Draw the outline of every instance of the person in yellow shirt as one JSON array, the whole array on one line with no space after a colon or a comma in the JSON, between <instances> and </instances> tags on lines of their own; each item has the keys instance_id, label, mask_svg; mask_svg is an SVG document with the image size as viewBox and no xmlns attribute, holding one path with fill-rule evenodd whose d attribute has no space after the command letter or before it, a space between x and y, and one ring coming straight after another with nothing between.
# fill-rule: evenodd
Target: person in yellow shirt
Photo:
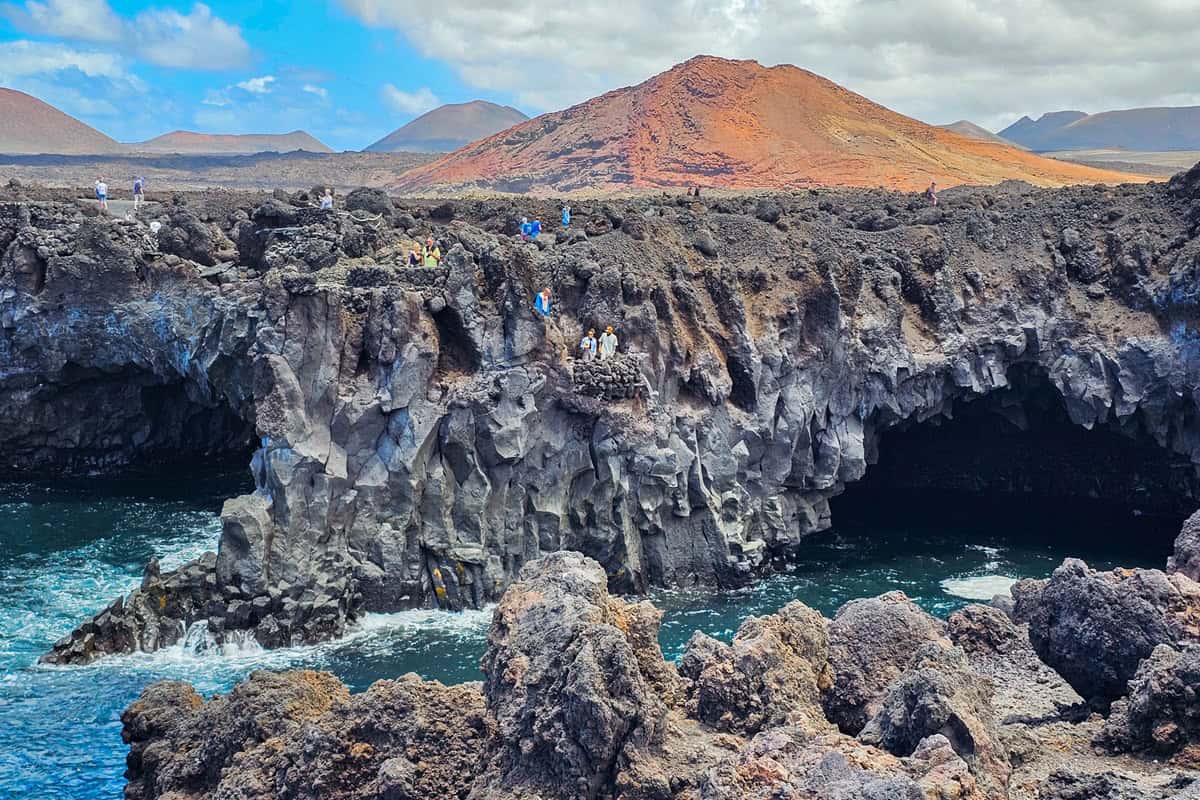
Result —
<instances>
[{"instance_id":1,"label":"person in yellow shirt","mask_svg":"<svg viewBox=\"0 0 1200 800\"><path fill-rule=\"evenodd\" d=\"M435 268L439 266L442 257L440 250L437 246L433 237L429 237L423 249L424 266L427 268Z\"/></svg>"}]
</instances>

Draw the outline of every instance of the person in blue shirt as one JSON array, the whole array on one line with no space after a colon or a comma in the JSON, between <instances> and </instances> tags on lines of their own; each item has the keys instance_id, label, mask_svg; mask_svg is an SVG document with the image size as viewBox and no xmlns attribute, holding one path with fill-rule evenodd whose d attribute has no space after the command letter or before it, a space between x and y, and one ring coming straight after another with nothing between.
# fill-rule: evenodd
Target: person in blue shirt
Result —
<instances>
[{"instance_id":1,"label":"person in blue shirt","mask_svg":"<svg viewBox=\"0 0 1200 800\"><path fill-rule=\"evenodd\" d=\"M534 219L531 224L531 237L536 240L540 234L541 230L541 225L540 220Z\"/></svg>"},{"instance_id":2,"label":"person in blue shirt","mask_svg":"<svg viewBox=\"0 0 1200 800\"><path fill-rule=\"evenodd\" d=\"M135 212L137 211L144 201L144 178L140 177L136 177L133 184L133 199Z\"/></svg>"},{"instance_id":3,"label":"person in blue shirt","mask_svg":"<svg viewBox=\"0 0 1200 800\"><path fill-rule=\"evenodd\" d=\"M562 208L562 225L564 228L569 227L570 221L570 216L571 210L569 205L567 205Z\"/></svg>"},{"instance_id":4,"label":"person in blue shirt","mask_svg":"<svg viewBox=\"0 0 1200 800\"><path fill-rule=\"evenodd\" d=\"M549 287L547 287L537 294L535 301L535 309L544 317L550 317L551 313L551 300Z\"/></svg>"}]
</instances>

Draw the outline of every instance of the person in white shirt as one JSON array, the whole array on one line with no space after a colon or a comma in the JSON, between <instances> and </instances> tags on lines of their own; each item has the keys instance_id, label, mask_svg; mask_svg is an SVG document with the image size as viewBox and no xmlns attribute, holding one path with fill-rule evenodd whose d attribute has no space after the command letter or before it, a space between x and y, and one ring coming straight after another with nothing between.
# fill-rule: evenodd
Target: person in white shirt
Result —
<instances>
[{"instance_id":1,"label":"person in white shirt","mask_svg":"<svg viewBox=\"0 0 1200 800\"><path fill-rule=\"evenodd\" d=\"M107 185L100 176L98 177L95 183L95 195L101 209L105 211L108 211L107 200Z\"/></svg>"},{"instance_id":2,"label":"person in white shirt","mask_svg":"<svg viewBox=\"0 0 1200 800\"><path fill-rule=\"evenodd\" d=\"M605 360L615 355L618 345L618 339L613 331L613 326L608 326L604 334L600 337L599 344L599 354L601 360Z\"/></svg>"},{"instance_id":3,"label":"person in white shirt","mask_svg":"<svg viewBox=\"0 0 1200 800\"><path fill-rule=\"evenodd\" d=\"M333 199L331 190L327 188L320 200L320 210L333 210Z\"/></svg>"}]
</instances>

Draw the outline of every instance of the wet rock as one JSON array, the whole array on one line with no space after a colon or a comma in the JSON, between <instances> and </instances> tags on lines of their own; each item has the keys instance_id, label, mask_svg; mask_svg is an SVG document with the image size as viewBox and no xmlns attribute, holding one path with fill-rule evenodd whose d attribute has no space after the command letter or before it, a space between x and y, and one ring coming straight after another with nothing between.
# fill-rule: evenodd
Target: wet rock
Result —
<instances>
[{"instance_id":1,"label":"wet rock","mask_svg":"<svg viewBox=\"0 0 1200 800\"><path fill-rule=\"evenodd\" d=\"M928 615L900 592L891 592L875 598L855 600L843 605L829 624L829 665L833 672L833 683L823 694L823 705L827 715L844 733L857 734L878 711L888 686L903 672L922 645L931 642L945 641L943 624Z\"/></svg>"}]
</instances>

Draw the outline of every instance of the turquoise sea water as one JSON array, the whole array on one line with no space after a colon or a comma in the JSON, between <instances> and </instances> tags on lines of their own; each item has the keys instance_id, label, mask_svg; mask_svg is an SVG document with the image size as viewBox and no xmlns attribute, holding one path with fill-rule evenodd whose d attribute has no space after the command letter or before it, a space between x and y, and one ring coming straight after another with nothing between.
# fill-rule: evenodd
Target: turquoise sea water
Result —
<instances>
[{"instance_id":1,"label":"turquoise sea water","mask_svg":"<svg viewBox=\"0 0 1200 800\"><path fill-rule=\"evenodd\" d=\"M78 623L139 583L144 562L156 555L167 569L215 547L220 529L217 513L224 499L247 489L244 477L216 474L184 481L66 482L0 485L0 798L111 800L122 795L125 750L120 737L120 713L148 682L163 678L190 680L205 694L225 691L255 669L302 667L329 669L358 691L378 679L411 671L447 682L479 679L478 665L491 613L486 611L451 614L423 611L370 616L345 639L323 645L266 652L258 649L195 652L180 646L159 653L107 659L86 667L37 666L36 658ZM903 508L886 499L849 496L834 516L845 521L840 532L812 538L786 572L736 592L659 591L652 597L666 612L661 639L667 656L676 658L696 628L727 639L746 615L767 613L796 598L830 615L846 600L900 588L933 613L944 615L969 601L964 595L985 597L1010 578L1047 575L1066 554L1083 556L1095 566L1161 565L1169 550L1170 532L1118 519L1117 534L1097 532L1114 521L1108 509L1088 520L1077 512L1006 503L1001 511L964 506L958 514L909 514L863 513L863 509ZM920 507L935 512L941 500L929 500ZM1064 524L1082 535L1063 536Z\"/></svg>"}]
</instances>

